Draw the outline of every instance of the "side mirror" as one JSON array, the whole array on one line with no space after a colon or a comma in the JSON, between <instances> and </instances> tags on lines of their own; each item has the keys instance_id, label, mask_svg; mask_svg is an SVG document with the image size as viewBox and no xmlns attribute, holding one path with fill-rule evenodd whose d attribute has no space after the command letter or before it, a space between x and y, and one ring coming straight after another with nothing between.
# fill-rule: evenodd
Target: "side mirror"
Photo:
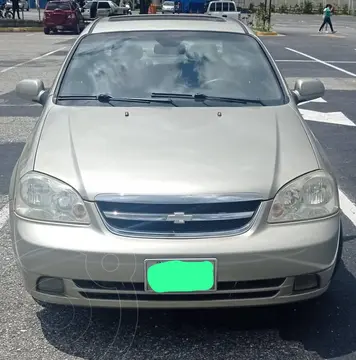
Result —
<instances>
[{"instance_id":1,"label":"side mirror","mask_svg":"<svg viewBox=\"0 0 356 360\"><path fill-rule=\"evenodd\" d=\"M44 105L45 99L48 97L44 96L43 96L46 92L43 81L36 79L27 79L20 81L16 86L16 93L19 97L24 99L30 101L36 102L41 104Z\"/></svg>"},{"instance_id":2,"label":"side mirror","mask_svg":"<svg viewBox=\"0 0 356 360\"><path fill-rule=\"evenodd\" d=\"M321 97L325 94L325 88L323 83L318 79L298 79L295 83L294 89L292 92L294 95L297 103L299 103L312 100Z\"/></svg>"}]
</instances>

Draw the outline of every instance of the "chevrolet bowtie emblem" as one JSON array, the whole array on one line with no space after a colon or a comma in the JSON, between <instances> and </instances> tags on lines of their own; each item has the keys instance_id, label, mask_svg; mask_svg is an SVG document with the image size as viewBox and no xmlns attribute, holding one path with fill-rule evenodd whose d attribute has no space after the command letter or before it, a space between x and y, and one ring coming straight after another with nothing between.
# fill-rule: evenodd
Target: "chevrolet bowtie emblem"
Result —
<instances>
[{"instance_id":1,"label":"chevrolet bowtie emblem","mask_svg":"<svg viewBox=\"0 0 356 360\"><path fill-rule=\"evenodd\" d=\"M192 221L193 217L193 215L189 215L184 213L185 212L175 212L175 213L168 215L166 221L170 221L174 223L175 224L184 224L185 222Z\"/></svg>"}]
</instances>

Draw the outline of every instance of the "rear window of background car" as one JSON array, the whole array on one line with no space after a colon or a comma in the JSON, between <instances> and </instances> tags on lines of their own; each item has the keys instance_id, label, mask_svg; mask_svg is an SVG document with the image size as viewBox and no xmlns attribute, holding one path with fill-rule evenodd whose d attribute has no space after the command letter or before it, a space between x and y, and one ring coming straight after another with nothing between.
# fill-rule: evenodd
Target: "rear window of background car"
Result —
<instances>
[{"instance_id":1,"label":"rear window of background car","mask_svg":"<svg viewBox=\"0 0 356 360\"><path fill-rule=\"evenodd\" d=\"M109 2L99 2L98 8L110 9L110 5Z\"/></svg>"},{"instance_id":2,"label":"rear window of background car","mask_svg":"<svg viewBox=\"0 0 356 360\"><path fill-rule=\"evenodd\" d=\"M212 2L210 5L210 11L214 12L214 11L218 12L222 12L235 11L235 6L233 3L229 2L222 2L218 1L220 2Z\"/></svg>"},{"instance_id":3,"label":"rear window of background car","mask_svg":"<svg viewBox=\"0 0 356 360\"><path fill-rule=\"evenodd\" d=\"M54 10L58 9L63 10L71 10L71 7L69 2L48 2L46 8L46 10Z\"/></svg>"}]
</instances>

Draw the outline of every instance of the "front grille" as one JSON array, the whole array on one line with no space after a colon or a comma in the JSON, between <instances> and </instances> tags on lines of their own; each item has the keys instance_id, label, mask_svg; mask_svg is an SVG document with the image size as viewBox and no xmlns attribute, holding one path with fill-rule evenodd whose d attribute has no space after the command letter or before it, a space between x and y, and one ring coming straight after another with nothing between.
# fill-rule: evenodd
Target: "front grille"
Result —
<instances>
[{"instance_id":1,"label":"front grille","mask_svg":"<svg viewBox=\"0 0 356 360\"><path fill-rule=\"evenodd\" d=\"M178 301L223 300L235 300L265 298L270 298L276 296L285 282L287 278L277 278L273 279L230 282L218 282L217 287L217 291L212 293L161 294L155 294L144 292L144 283L117 282L84 280L73 280L77 290L81 296L90 299L112 300L165 301Z\"/></svg>"},{"instance_id":2,"label":"front grille","mask_svg":"<svg viewBox=\"0 0 356 360\"><path fill-rule=\"evenodd\" d=\"M182 200L182 198L172 198L168 203L166 199L158 198L153 198L149 201L137 197L131 202L124 198L106 199L102 197L96 202L99 211L107 227L113 232L121 235L134 236L180 236L191 237L210 236L237 233L241 233L247 230L256 212L261 204L261 200L235 200L230 197L208 199L205 203L203 198L190 198Z\"/></svg>"}]
</instances>

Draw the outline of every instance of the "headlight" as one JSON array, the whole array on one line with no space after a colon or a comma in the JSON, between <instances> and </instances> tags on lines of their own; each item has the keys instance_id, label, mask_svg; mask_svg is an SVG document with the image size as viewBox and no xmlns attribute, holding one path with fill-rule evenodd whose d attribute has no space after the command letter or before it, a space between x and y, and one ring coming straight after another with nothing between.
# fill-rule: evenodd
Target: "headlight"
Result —
<instances>
[{"instance_id":1,"label":"headlight","mask_svg":"<svg viewBox=\"0 0 356 360\"><path fill-rule=\"evenodd\" d=\"M268 223L274 223L307 220L325 217L336 213L339 209L339 205L338 190L334 180L331 175L323 171L313 171L294 180L279 190L273 202L268 219Z\"/></svg>"},{"instance_id":2,"label":"headlight","mask_svg":"<svg viewBox=\"0 0 356 360\"><path fill-rule=\"evenodd\" d=\"M68 185L47 175L34 172L29 172L21 178L16 190L15 201L15 212L19 215L31 219L44 221L70 223L89 224L90 220L83 201L78 193Z\"/></svg>"}]
</instances>

